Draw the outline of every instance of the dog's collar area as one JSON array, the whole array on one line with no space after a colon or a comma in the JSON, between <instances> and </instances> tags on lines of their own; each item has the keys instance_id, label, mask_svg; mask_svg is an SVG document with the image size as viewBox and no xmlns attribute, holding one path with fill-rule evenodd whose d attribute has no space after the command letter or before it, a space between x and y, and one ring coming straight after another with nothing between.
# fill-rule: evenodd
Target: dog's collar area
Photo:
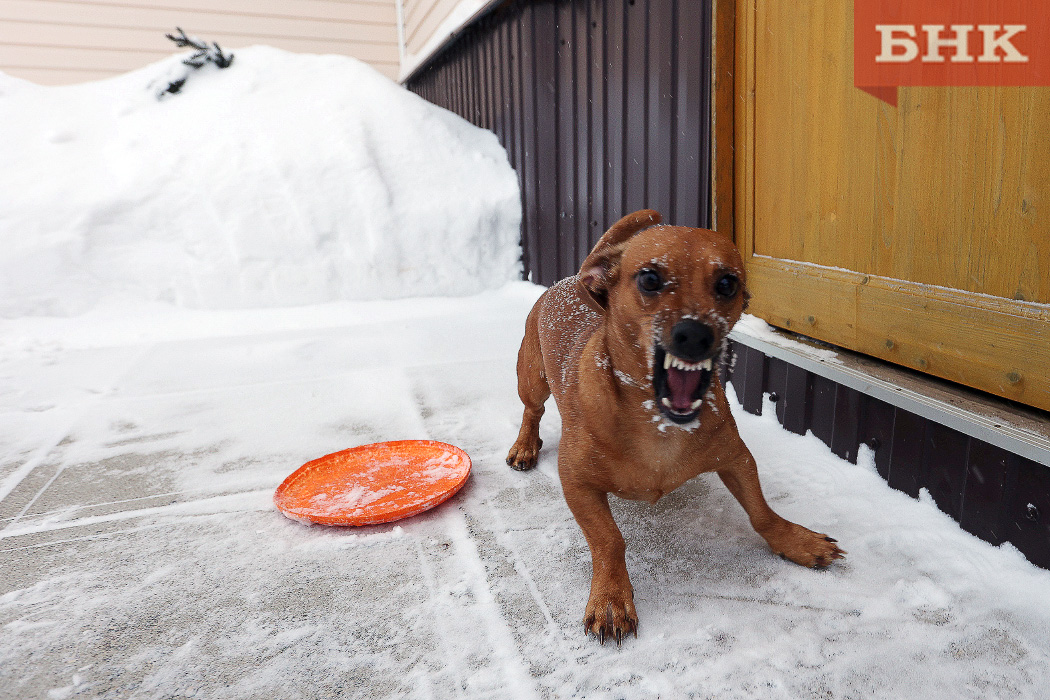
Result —
<instances>
[{"instance_id":1,"label":"dog's collar area","mask_svg":"<svg viewBox=\"0 0 1050 700\"><path fill-rule=\"evenodd\" d=\"M685 424L696 420L702 408L705 395L710 385L713 367L713 362L711 358L698 362L688 362L672 354L657 343L654 352L653 385L657 407L668 419L677 424Z\"/></svg>"}]
</instances>

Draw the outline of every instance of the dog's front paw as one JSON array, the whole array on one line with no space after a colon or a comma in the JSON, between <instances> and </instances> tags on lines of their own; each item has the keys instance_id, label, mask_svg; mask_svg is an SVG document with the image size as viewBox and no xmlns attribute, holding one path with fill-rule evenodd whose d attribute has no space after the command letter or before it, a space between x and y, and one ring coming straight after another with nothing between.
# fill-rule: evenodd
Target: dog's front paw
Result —
<instances>
[{"instance_id":1,"label":"dog's front paw","mask_svg":"<svg viewBox=\"0 0 1050 700\"><path fill-rule=\"evenodd\" d=\"M542 439L537 437L534 441L520 438L514 443L507 456L506 463L515 470L522 471L530 470L536 466L540 449L543 443Z\"/></svg>"},{"instance_id":2,"label":"dog's front paw","mask_svg":"<svg viewBox=\"0 0 1050 700\"><path fill-rule=\"evenodd\" d=\"M627 590L602 593L592 593L587 605L584 623L586 633L595 635L602 645L607 638L614 639L619 646L625 636L632 633L637 637L638 618L633 603L633 595L629 587Z\"/></svg>"},{"instance_id":3,"label":"dog's front paw","mask_svg":"<svg viewBox=\"0 0 1050 700\"><path fill-rule=\"evenodd\" d=\"M782 556L800 565L812 568L821 568L829 566L833 560L843 558L846 552L837 546L837 540L820 533L816 533L796 524L785 521L780 528L766 538L774 553Z\"/></svg>"}]
</instances>

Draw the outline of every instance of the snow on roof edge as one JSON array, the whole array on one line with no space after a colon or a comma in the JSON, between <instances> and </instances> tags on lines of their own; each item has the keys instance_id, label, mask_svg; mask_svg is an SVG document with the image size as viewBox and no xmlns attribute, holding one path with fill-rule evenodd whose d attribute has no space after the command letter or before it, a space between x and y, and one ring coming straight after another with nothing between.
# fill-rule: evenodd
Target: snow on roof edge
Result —
<instances>
[{"instance_id":1,"label":"snow on roof edge","mask_svg":"<svg viewBox=\"0 0 1050 700\"><path fill-rule=\"evenodd\" d=\"M486 14L503 0L461 0L435 30L419 52L415 53L405 53L400 67L398 82L404 84L453 42L461 33L463 29L469 26Z\"/></svg>"}]
</instances>

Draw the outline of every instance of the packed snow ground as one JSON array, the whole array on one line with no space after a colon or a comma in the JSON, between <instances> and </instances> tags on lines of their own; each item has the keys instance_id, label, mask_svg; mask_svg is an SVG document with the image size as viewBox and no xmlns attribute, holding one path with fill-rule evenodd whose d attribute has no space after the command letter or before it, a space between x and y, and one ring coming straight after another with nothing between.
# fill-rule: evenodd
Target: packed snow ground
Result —
<instances>
[{"instance_id":1,"label":"packed snow ground","mask_svg":"<svg viewBox=\"0 0 1050 700\"><path fill-rule=\"evenodd\" d=\"M0 77L0 119L6 125L0 179L0 698L720 698L1046 698L1050 680L1050 573L1033 567L1011 546L995 548L966 534L931 504L887 489L864 454L859 466L840 461L818 439L784 433L772 418L736 413L742 435L757 456L767 497L781 514L836 537L850 555L825 571L806 570L772 556L717 478L699 477L654 505L616 501L641 620L640 634L619 648L584 638L581 621L591 572L585 542L562 499L555 469L560 422L552 404L543 423L539 468L518 474L503 463L521 418L513 369L525 318L541 288L517 281L515 181L494 138L374 77L346 59L299 57L261 49L239 52L233 68L193 76L182 93L158 102L148 88L175 67L167 62L105 83L47 90ZM277 513L272 490L309 459L362 443L426 437L456 444L470 453L475 468L465 489L439 508L395 525L348 529L301 525ZM156 157L167 176L149 170Z\"/></svg>"},{"instance_id":2,"label":"packed snow ground","mask_svg":"<svg viewBox=\"0 0 1050 700\"><path fill-rule=\"evenodd\" d=\"M1009 546L995 548L968 535L933 506L888 489L867 459L855 466L836 458L818 439L785 433L771 416L736 415L744 438L757 456L768 499L781 514L837 537L850 555L825 571L807 570L772 556L717 478L702 476L653 505L616 501L641 618L640 634L619 648L584 638L581 621L591 573L586 545L562 499L555 469L560 423L552 405L541 427L545 444L537 471L517 473L503 463L521 417L513 368L524 319L540 288L520 282L473 297L342 303L296 310L221 312L172 310L155 321L151 340L104 343L99 325L82 318L35 322L35 343L0 360L1 515L0 698L305 698L654 698L1045 698L1050 682L1050 573L1034 568ZM272 491L293 469L315 457L359 443L424 437L460 445L475 464L466 489L433 511L394 525L352 529L305 526L281 516L272 506Z\"/></svg>"}]
</instances>

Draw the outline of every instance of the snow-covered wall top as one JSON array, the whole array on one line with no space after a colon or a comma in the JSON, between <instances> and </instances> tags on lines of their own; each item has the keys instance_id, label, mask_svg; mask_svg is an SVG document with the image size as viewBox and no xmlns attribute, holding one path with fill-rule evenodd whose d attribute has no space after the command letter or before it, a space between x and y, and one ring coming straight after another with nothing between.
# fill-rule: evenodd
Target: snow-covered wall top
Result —
<instances>
[{"instance_id":1,"label":"snow-covered wall top","mask_svg":"<svg viewBox=\"0 0 1050 700\"><path fill-rule=\"evenodd\" d=\"M494 135L422 100L360 62L347 57L292 54L265 46L238 50L233 66L221 71L212 64L192 74L179 93L156 97L182 69L180 55L113 79L69 87L42 87L0 74L0 120L4 130L0 156L0 315L75 314L113 297L138 301L165 301L196 308L283 306L339 300L473 293L519 277L520 200L517 179Z\"/></svg>"},{"instance_id":2,"label":"snow-covered wall top","mask_svg":"<svg viewBox=\"0 0 1050 700\"><path fill-rule=\"evenodd\" d=\"M454 39L456 35L498 2L498 0L399 0L402 4L398 14L400 26L401 57L400 80L404 82L436 53Z\"/></svg>"}]
</instances>

